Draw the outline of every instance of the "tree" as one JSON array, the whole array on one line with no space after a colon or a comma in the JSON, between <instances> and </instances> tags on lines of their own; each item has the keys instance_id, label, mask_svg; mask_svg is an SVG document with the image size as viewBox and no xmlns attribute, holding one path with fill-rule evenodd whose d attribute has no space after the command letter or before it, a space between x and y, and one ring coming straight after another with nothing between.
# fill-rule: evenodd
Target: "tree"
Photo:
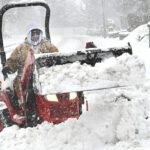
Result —
<instances>
[{"instance_id":1,"label":"tree","mask_svg":"<svg viewBox=\"0 0 150 150\"><path fill-rule=\"evenodd\" d=\"M48 4L50 5L51 11L51 26L54 27L65 27L78 26L82 26L83 22L84 24L85 18L84 20L85 16L84 18L85 13L83 8L79 5L81 5L85 3L81 1L81 3L79 0L79 3L75 3L77 2L73 0L47 0Z\"/></svg>"},{"instance_id":2,"label":"tree","mask_svg":"<svg viewBox=\"0 0 150 150\"><path fill-rule=\"evenodd\" d=\"M149 16L150 12L150 0L131 0L133 1L129 0L113 0L115 3L115 8L118 12L120 14L121 24L123 28L130 28L128 29L132 30L138 26L142 24L147 23L150 18Z\"/></svg>"}]
</instances>

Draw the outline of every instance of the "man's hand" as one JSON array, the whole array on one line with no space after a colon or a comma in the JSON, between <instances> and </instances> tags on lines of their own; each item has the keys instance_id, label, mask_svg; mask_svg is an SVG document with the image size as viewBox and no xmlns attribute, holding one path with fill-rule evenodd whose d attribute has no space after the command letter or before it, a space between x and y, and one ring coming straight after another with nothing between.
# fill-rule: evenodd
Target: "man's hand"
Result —
<instances>
[{"instance_id":1,"label":"man's hand","mask_svg":"<svg viewBox=\"0 0 150 150\"><path fill-rule=\"evenodd\" d=\"M4 66L2 70L3 75L11 74L12 72L9 66Z\"/></svg>"}]
</instances>

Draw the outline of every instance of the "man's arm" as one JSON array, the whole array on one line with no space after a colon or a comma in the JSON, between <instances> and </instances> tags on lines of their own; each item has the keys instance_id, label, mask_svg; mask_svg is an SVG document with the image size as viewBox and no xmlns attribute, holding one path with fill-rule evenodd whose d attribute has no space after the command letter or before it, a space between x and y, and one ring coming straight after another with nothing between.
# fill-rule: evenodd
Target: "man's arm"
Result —
<instances>
[{"instance_id":1,"label":"man's arm","mask_svg":"<svg viewBox=\"0 0 150 150\"><path fill-rule=\"evenodd\" d=\"M48 41L45 43L46 49L47 49L49 53L58 52L58 51L57 47L52 44Z\"/></svg>"},{"instance_id":2,"label":"man's arm","mask_svg":"<svg viewBox=\"0 0 150 150\"><path fill-rule=\"evenodd\" d=\"M19 46L12 52L11 56L7 59L6 64L5 66L9 66L11 70L12 73L14 73L18 70L17 69L18 64L17 66L18 61L18 57L20 49L21 49L21 45Z\"/></svg>"}]
</instances>

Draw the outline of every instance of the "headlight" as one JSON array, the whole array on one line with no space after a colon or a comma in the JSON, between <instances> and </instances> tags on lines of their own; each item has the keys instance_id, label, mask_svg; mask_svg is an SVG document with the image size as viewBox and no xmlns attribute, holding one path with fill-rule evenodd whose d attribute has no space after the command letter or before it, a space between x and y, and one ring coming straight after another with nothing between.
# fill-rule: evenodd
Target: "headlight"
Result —
<instances>
[{"instance_id":1,"label":"headlight","mask_svg":"<svg viewBox=\"0 0 150 150\"><path fill-rule=\"evenodd\" d=\"M51 101L59 102L58 101L58 99L56 95L46 95L44 96L46 100Z\"/></svg>"},{"instance_id":2,"label":"headlight","mask_svg":"<svg viewBox=\"0 0 150 150\"><path fill-rule=\"evenodd\" d=\"M70 100L72 100L76 98L77 97L77 93L76 92L72 92L71 94L70 92Z\"/></svg>"}]
</instances>

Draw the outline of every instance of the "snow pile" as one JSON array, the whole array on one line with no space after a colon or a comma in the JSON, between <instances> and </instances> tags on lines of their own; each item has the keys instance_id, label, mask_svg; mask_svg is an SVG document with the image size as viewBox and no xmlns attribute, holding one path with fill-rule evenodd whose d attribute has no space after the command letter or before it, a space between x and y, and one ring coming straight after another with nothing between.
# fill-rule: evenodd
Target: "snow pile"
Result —
<instances>
[{"instance_id":1,"label":"snow pile","mask_svg":"<svg viewBox=\"0 0 150 150\"><path fill-rule=\"evenodd\" d=\"M58 150L62 149L69 150L76 150L91 149L95 146L92 144L91 146L85 142L91 142L91 137L95 136L95 140L96 139L96 135L89 130L86 125L79 121L75 120L71 120L67 122L57 125L50 124L46 122L34 128L20 129L19 129L15 126L3 131L0 135L1 136L0 141L1 145L0 146L1 150L4 150L6 146L4 145L7 144L7 140L9 140L9 146L6 150L13 150L11 149L20 150L20 146L22 150L27 150L25 149L32 150L30 149L43 150L51 150L49 149ZM94 142L96 144L100 144L100 143L99 139ZM5 136L8 135L8 137ZM11 136L10 134L11 131Z\"/></svg>"},{"instance_id":2,"label":"snow pile","mask_svg":"<svg viewBox=\"0 0 150 150\"><path fill-rule=\"evenodd\" d=\"M81 91L86 89L87 90L99 88L108 88L106 87L121 85L119 86L126 85L139 84L143 82L145 78L145 67L143 61L140 60L137 56L133 56L126 54L123 55L117 58L112 58L108 59L101 63L97 63L94 68L91 66L86 64L82 65L81 66L79 62L76 62L72 64L68 64L59 66L55 66L50 68L44 67L39 69L39 80L41 87L40 91L42 95L53 93L73 91Z\"/></svg>"},{"instance_id":3,"label":"snow pile","mask_svg":"<svg viewBox=\"0 0 150 150\"><path fill-rule=\"evenodd\" d=\"M106 90L89 92L85 92L84 94L89 103L89 112L84 112L78 120L74 119L70 119L60 124L56 125L45 122L33 128L20 129L16 126L5 128L0 134L0 150L51 150L100 150L148 150L150 146L150 100L149 102L150 93L150 72L146 72L148 77L143 84L129 87ZM145 73L143 62L142 60L135 56L127 56L123 55L116 59L112 58L102 63L98 64L94 67L89 68L89 66L85 65L81 66L77 63L73 64L73 67L64 68L66 71L61 70L61 75L57 77L58 70L63 68L53 68L51 73L44 77L46 82L49 82L49 75L53 75L53 83L64 80L66 74L67 78L73 70L71 80L75 78L79 79L80 75L76 69L79 68L82 73L82 77L83 81L92 76L94 81L100 74L104 80L114 80L122 84L124 81L132 83L136 81L138 83L143 80ZM132 45L134 53L137 52L138 56L143 58L145 63L145 57L147 59L146 71L150 66L149 59L150 51L145 51L145 46L139 52L138 46ZM147 45L146 41L143 41L143 45ZM109 45L108 38L105 42ZM90 73L96 71L94 74ZM42 81L45 80L41 78Z\"/></svg>"},{"instance_id":4,"label":"snow pile","mask_svg":"<svg viewBox=\"0 0 150 150\"><path fill-rule=\"evenodd\" d=\"M100 118L99 119L104 123L99 123L101 124L105 123L105 126L100 133L104 136L106 135L103 133L104 128L107 128L106 137L103 137L105 143L106 142L131 141L137 139L144 139L150 137L150 105L149 98L150 87L149 89L144 85L139 88L132 86L134 87L127 88L107 90L94 94L94 98L95 102L93 102L93 107L91 103L90 106L90 112L92 112L94 118L98 113ZM89 100L93 101L93 95L91 94L87 94ZM107 131L109 135L108 137L107 135ZM96 118L93 119L96 120Z\"/></svg>"},{"instance_id":5,"label":"snow pile","mask_svg":"<svg viewBox=\"0 0 150 150\"><path fill-rule=\"evenodd\" d=\"M140 140L128 141L118 142L115 146L111 146L106 150L149 150L150 145L149 140L150 139L146 140L142 140L138 141Z\"/></svg>"},{"instance_id":6,"label":"snow pile","mask_svg":"<svg viewBox=\"0 0 150 150\"><path fill-rule=\"evenodd\" d=\"M117 101L120 106L120 119L117 125L116 130L118 140L125 141L129 140L142 139L149 138L150 136L150 118L149 120L150 114L150 105L147 92L143 91L146 89L139 89L133 88L130 92L128 88L128 90L122 93L126 93L124 94L126 95L122 94L123 95L119 96L123 98L118 98Z\"/></svg>"},{"instance_id":7,"label":"snow pile","mask_svg":"<svg viewBox=\"0 0 150 150\"><path fill-rule=\"evenodd\" d=\"M108 148L109 144L112 144L125 141L130 141L136 140L140 142L142 138L143 139L150 138L150 102L148 97L150 96L150 89L146 89L144 85L140 88L133 87L118 89L106 90L95 93L85 93L90 106L90 111L82 115L79 120L74 119L70 119L61 124L55 125L45 122L38 126L34 128L20 129L16 126L10 127L6 129L0 133L0 150L6 150L4 149L11 150L13 149L18 150L21 148L23 150L29 149L28 150L34 149L39 150L50 150L48 149L58 150L62 149L69 150L81 150L85 149L90 150L96 150L105 148L105 150L110 149L120 148L118 145L109 147ZM121 143L120 147L124 147Z\"/></svg>"},{"instance_id":8,"label":"snow pile","mask_svg":"<svg viewBox=\"0 0 150 150\"><path fill-rule=\"evenodd\" d=\"M149 30L147 26L147 24L143 24L145 25L142 25L138 27L129 34L129 36L128 36L122 41L126 42L130 42L132 46L141 45L146 45L146 42L148 47L148 40Z\"/></svg>"},{"instance_id":9,"label":"snow pile","mask_svg":"<svg viewBox=\"0 0 150 150\"><path fill-rule=\"evenodd\" d=\"M147 26L147 24L143 24L145 25L142 25L137 28L132 32L130 34L127 38L122 41L125 45L126 42L130 42L133 49L133 54L138 56L145 61L144 62L144 63L146 67L146 73L149 74L150 74L150 70L149 55L149 50L150 52L149 45L149 30Z\"/></svg>"}]
</instances>

